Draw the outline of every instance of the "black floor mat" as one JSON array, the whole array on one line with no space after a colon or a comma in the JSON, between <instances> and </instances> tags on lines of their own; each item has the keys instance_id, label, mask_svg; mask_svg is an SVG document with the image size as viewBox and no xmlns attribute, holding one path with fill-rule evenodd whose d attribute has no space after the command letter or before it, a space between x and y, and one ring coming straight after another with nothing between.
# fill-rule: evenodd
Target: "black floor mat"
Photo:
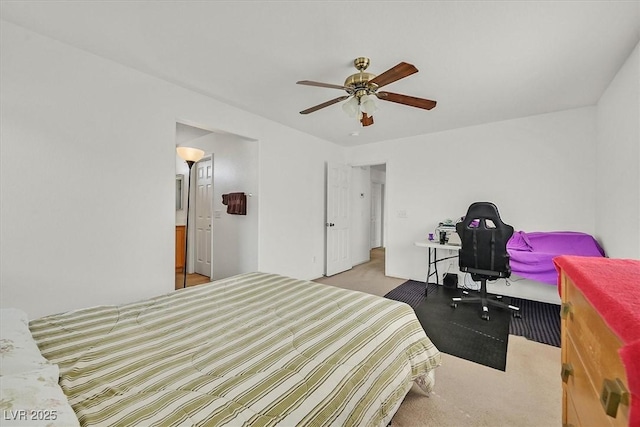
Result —
<instances>
[{"instance_id":1,"label":"black floor mat","mask_svg":"<svg viewBox=\"0 0 640 427\"><path fill-rule=\"evenodd\" d=\"M561 343L560 336L560 305L528 300L519 298L511 298L511 304L520 308L521 318L511 318L509 329L509 334L523 336L530 340L549 345L560 347ZM407 303L415 308L425 301L425 282L409 280L387 293L384 297ZM437 290L439 286L432 283L426 286L430 293Z\"/></svg>"},{"instance_id":2,"label":"black floor mat","mask_svg":"<svg viewBox=\"0 0 640 427\"><path fill-rule=\"evenodd\" d=\"M438 349L442 352L503 371L506 369L506 361L510 319L512 315L510 311L496 307L489 307L490 321L481 319L481 307L480 303L458 304L457 309L450 306L451 298L460 295L460 290L455 289L451 290L440 286L429 287L430 292L424 301L414 308L417 316L427 335ZM424 296L424 284L422 290Z\"/></svg>"}]
</instances>

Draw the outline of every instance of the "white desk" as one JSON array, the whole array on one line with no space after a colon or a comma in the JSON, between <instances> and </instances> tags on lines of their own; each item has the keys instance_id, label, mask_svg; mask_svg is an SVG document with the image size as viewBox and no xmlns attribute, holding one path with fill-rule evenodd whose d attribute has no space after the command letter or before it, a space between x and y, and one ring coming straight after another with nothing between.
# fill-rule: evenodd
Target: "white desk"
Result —
<instances>
[{"instance_id":1,"label":"white desk","mask_svg":"<svg viewBox=\"0 0 640 427\"><path fill-rule=\"evenodd\" d=\"M487 284L487 288L489 293L537 301L559 305L560 303L560 298L556 287L541 282L525 279L517 275L517 273L512 273L510 282L519 284L516 286L511 286L507 280L501 279ZM450 245L446 244L442 245L435 241L430 241L426 239L414 242L415 246L428 249L428 262L427 283L432 275L436 276L436 284L440 284L437 271L437 262L457 257L462 246ZM446 256L439 259L436 257L438 248L439 250L457 251L455 255Z\"/></svg>"},{"instance_id":2,"label":"white desk","mask_svg":"<svg viewBox=\"0 0 640 427\"><path fill-rule=\"evenodd\" d=\"M458 257L457 251L458 253L462 247L458 245L441 244L436 241L431 241L426 239L424 240L414 242L415 246L427 248L428 256L428 267L426 281L427 285L431 276L435 274L435 284L440 284L437 269L437 264L438 262ZM443 250L456 251L456 254L437 259L437 250ZM432 265L434 270L432 273ZM426 295L426 288L425 293Z\"/></svg>"}]
</instances>

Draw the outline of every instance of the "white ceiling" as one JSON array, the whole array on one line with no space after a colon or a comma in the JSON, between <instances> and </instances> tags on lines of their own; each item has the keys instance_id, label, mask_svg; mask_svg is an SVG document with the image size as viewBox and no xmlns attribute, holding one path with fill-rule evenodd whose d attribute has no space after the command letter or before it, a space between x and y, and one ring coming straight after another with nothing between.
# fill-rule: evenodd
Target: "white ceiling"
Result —
<instances>
[{"instance_id":1,"label":"white ceiling","mask_svg":"<svg viewBox=\"0 0 640 427\"><path fill-rule=\"evenodd\" d=\"M2 19L198 92L317 137L346 146L368 143L596 104L595 103L640 39L640 1L468 1L464 2L340 1L255 1L233 2L195 1L54 1L2 1L0 12ZM299 111L344 94L341 90L295 85L296 81L304 79L342 85L346 77L356 71L351 62L360 55L372 58L368 71L377 75L402 61L414 64L420 72L386 86L385 90L439 101L435 109L428 111L379 100L374 125L362 129L356 119L350 119L337 104L304 116ZM349 136L357 130L360 136Z\"/></svg>"}]
</instances>

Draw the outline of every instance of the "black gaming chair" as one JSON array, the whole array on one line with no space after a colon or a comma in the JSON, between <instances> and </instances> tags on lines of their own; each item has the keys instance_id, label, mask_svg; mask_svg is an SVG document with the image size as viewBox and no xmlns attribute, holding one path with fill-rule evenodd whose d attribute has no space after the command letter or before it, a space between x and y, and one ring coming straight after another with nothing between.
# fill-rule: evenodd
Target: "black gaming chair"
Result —
<instances>
[{"instance_id":1,"label":"black gaming chair","mask_svg":"<svg viewBox=\"0 0 640 427\"><path fill-rule=\"evenodd\" d=\"M499 299L488 299L486 285L487 280L493 280L510 277L511 273L506 245L514 231L513 227L502 222L496 206L490 202L475 202L469 207L466 215L462 221L456 224L456 230L461 240L461 248L459 254L459 271L470 273L473 280L481 283L480 293L478 297L453 298L451 306L455 308L460 303L480 302L482 306L482 319L489 320L488 305L505 308L513 311L515 316L519 316L519 308L508 304Z\"/></svg>"}]
</instances>

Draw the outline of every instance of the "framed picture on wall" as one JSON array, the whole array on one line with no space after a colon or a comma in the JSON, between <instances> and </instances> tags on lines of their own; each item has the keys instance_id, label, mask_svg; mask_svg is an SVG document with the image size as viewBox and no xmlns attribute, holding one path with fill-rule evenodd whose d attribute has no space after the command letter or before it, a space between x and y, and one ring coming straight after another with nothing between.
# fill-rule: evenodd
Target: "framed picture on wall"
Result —
<instances>
[{"instance_id":1,"label":"framed picture on wall","mask_svg":"<svg viewBox=\"0 0 640 427\"><path fill-rule=\"evenodd\" d=\"M183 210L183 205L184 179L184 175L182 174L177 174L176 177L176 210Z\"/></svg>"}]
</instances>

